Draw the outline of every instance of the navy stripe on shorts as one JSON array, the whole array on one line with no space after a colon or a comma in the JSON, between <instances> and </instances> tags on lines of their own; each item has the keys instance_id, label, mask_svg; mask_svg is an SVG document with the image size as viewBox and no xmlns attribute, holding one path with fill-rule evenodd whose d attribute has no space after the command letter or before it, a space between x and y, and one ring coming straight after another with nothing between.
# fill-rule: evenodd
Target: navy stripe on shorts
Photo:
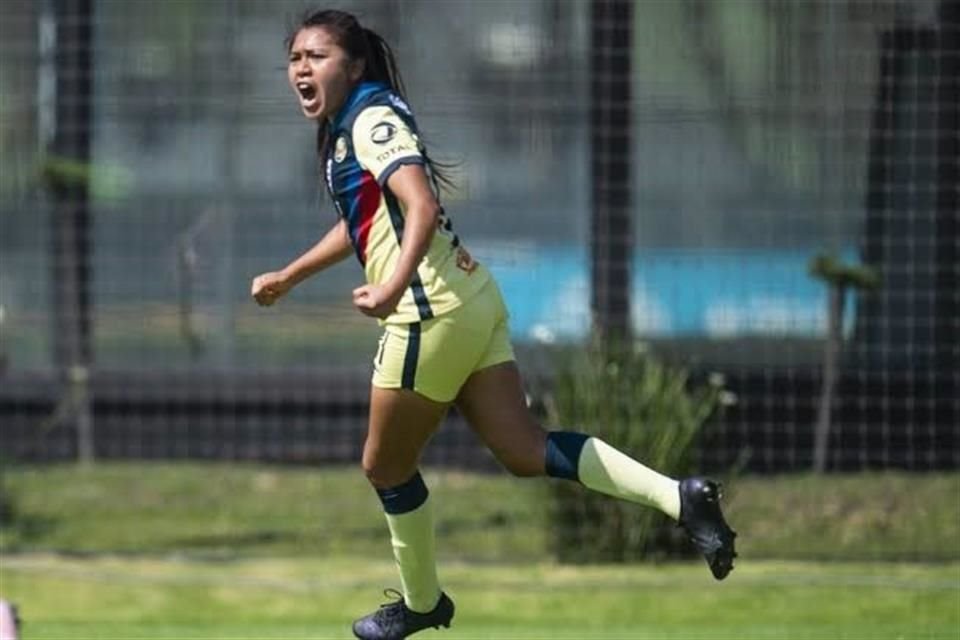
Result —
<instances>
[{"instance_id":1,"label":"navy stripe on shorts","mask_svg":"<svg viewBox=\"0 0 960 640\"><path fill-rule=\"evenodd\" d=\"M420 346L421 324L420 322L408 324L409 331L401 381L402 388L412 390L414 389L416 373L418 362Z\"/></svg>"}]
</instances>

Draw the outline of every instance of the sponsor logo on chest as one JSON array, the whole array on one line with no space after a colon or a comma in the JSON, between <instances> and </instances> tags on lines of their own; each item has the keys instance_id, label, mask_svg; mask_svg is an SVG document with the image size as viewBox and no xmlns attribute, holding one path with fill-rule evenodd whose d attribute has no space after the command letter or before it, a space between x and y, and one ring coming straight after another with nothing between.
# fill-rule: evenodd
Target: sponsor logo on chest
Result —
<instances>
[{"instance_id":1,"label":"sponsor logo on chest","mask_svg":"<svg viewBox=\"0 0 960 640\"><path fill-rule=\"evenodd\" d=\"M378 145L382 145L386 144L395 137L397 130L396 126L389 122L383 121L374 126L371 130L370 137L371 141Z\"/></svg>"}]
</instances>

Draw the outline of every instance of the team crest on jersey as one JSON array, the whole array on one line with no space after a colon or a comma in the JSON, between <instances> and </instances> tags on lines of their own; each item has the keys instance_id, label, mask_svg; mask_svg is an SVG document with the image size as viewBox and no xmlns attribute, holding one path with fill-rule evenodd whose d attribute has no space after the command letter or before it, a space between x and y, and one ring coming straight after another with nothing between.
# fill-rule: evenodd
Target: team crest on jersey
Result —
<instances>
[{"instance_id":1,"label":"team crest on jersey","mask_svg":"<svg viewBox=\"0 0 960 640\"><path fill-rule=\"evenodd\" d=\"M347 154L347 143L345 137L340 136L336 141L334 151L334 160L338 163L343 161Z\"/></svg>"},{"instance_id":2,"label":"team crest on jersey","mask_svg":"<svg viewBox=\"0 0 960 640\"><path fill-rule=\"evenodd\" d=\"M382 121L373 127L370 135L371 141L379 145L385 144L392 140L396 134L397 130L394 125L386 121Z\"/></svg>"}]
</instances>

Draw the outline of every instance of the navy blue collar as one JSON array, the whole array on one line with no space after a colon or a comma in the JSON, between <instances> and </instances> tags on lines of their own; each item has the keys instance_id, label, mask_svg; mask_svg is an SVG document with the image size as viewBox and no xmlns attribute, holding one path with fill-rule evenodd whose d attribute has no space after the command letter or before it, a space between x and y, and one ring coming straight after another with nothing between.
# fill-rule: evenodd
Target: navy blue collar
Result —
<instances>
[{"instance_id":1,"label":"navy blue collar","mask_svg":"<svg viewBox=\"0 0 960 640\"><path fill-rule=\"evenodd\" d=\"M349 113L372 94L390 88L386 83L380 82L365 81L357 84L345 101L341 108L332 120L331 126L331 130L337 129Z\"/></svg>"}]
</instances>

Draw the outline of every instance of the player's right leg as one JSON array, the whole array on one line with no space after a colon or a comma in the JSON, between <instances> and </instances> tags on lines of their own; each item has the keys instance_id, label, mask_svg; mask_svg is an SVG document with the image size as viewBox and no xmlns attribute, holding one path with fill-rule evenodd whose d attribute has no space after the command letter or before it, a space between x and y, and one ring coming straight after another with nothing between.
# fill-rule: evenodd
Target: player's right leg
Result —
<instances>
[{"instance_id":1,"label":"player's right leg","mask_svg":"<svg viewBox=\"0 0 960 640\"><path fill-rule=\"evenodd\" d=\"M418 470L420 454L447 411L448 404L434 401L409 389L387 389L372 386L370 420L363 455L363 469L382 502L391 536L391 542L399 570L403 592L398 599L355 621L353 628L354 635L362 640L393 640L406 637L428 627L449 626L453 613L453 603L440 589L436 567L433 513L428 490Z\"/></svg>"}]
</instances>

